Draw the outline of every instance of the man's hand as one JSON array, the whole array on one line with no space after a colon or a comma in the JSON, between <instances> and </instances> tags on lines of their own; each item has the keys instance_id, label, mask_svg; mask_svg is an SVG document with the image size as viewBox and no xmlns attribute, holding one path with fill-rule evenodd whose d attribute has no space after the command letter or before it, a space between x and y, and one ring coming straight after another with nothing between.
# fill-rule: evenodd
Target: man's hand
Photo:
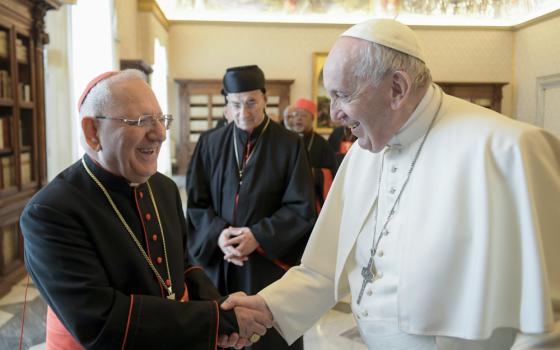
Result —
<instances>
[{"instance_id":1,"label":"man's hand","mask_svg":"<svg viewBox=\"0 0 560 350\"><path fill-rule=\"evenodd\" d=\"M248 227L235 228L231 227L229 232L233 233L227 243L227 244L236 248L229 253L231 254L226 253L225 255L226 259L233 258L246 257L254 251L259 245L252 232Z\"/></svg>"},{"instance_id":2,"label":"man's hand","mask_svg":"<svg viewBox=\"0 0 560 350\"><path fill-rule=\"evenodd\" d=\"M218 341L217 345L222 348L230 348L241 349L247 346L253 345L252 344L252 343L246 339L240 337L238 333L233 333L229 336L225 335L220 335Z\"/></svg>"},{"instance_id":3,"label":"man's hand","mask_svg":"<svg viewBox=\"0 0 560 350\"><path fill-rule=\"evenodd\" d=\"M239 327L239 335L241 338L236 345L240 343L240 341L244 340L251 343L250 339L255 335L262 336L266 333L267 328L271 328L273 324L273 318L264 301L260 296L247 296L242 291L231 295L222 303L221 307L226 310L234 309L237 319ZM231 339L231 335L229 341L231 342L236 339Z\"/></svg>"},{"instance_id":4,"label":"man's hand","mask_svg":"<svg viewBox=\"0 0 560 350\"><path fill-rule=\"evenodd\" d=\"M259 245L252 232L248 227L229 227L224 229L220 235L218 242L220 248L224 254L224 259L231 263L239 266L243 266L244 262L248 260L248 255L252 253Z\"/></svg>"},{"instance_id":5,"label":"man's hand","mask_svg":"<svg viewBox=\"0 0 560 350\"><path fill-rule=\"evenodd\" d=\"M244 262L248 260L248 256L243 256L233 245L230 241L232 237L234 237L240 233L239 229L231 227L226 227L221 233L218 240L218 245L224 254L224 259L231 263L239 266L243 266Z\"/></svg>"}]
</instances>

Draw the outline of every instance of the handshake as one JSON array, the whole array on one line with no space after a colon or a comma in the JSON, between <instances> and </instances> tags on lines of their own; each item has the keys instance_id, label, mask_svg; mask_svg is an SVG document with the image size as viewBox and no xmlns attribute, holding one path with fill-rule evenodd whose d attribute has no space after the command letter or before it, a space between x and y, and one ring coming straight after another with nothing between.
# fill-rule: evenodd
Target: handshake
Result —
<instances>
[{"instance_id":1,"label":"handshake","mask_svg":"<svg viewBox=\"0 0 560 350\"><path fill-rule=\"evenodd\" d=\"M232 293L222 304L221 308L225 310L234 310L237 320L239 328L239 333L233 333L229 335L220 335L218 341L218 346L225 348L231 348L240 349L246 346L249 346L259 341L260 337L265 335L267 329L272 327L273 323L273 317L263 298L258 295L248 296L242 292Z\"/></svg>"}]
</instances>

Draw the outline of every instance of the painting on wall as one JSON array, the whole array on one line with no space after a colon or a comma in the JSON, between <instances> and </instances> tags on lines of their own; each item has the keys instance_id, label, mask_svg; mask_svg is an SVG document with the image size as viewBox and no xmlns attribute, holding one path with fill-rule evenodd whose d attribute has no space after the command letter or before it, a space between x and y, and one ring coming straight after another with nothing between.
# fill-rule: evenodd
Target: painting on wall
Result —
<instances>
[{"instance_id":1,"label":"painting on wall","mask_svg":"<svg viewBox=\"0 0 560 350\"><path fill-rule=\"evenodd\" d=\"M330 118L330 99L323 83L323 69L328 53L322 52L313 52L312 75L312 97L317 105L317 116L314 127L319 134L329 134L334 126Z\"/></svg>"}]
</instances>

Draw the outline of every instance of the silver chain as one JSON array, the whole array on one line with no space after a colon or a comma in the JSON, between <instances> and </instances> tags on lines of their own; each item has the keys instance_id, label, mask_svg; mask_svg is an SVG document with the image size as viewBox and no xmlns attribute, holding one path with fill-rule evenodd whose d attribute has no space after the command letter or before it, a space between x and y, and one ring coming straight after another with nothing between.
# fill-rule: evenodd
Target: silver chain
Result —
<instances>
[{"instance_id":1,"label":"silver chain","mask_svg":"<svg viewBox=\"0 0 560 350\"><path fill-rule=\"evenodd\" d=\"M443 94L440 94L440 103L421 142L411 163L405 180L389 213L382 227L376 241L377 229L377 223L379 211L379 197L385 154L387 147L384 151L382 159L378 181L377 202L376 216L374 229L374 233L370 258L373 258L376 253L384 232L395 213L395 209L401 198L403 192L408 183L414 168L428 136L434 124L442 104Z\"/></svg>"}]
</instances>

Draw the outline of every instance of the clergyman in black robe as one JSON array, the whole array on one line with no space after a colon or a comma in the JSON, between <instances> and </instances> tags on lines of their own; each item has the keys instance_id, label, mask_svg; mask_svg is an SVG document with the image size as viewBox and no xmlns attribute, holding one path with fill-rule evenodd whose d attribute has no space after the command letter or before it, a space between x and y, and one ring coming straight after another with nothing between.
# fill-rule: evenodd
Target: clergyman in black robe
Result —
<instances>
[{"instance_id":1,"label":"clergyman in black robe","mask_svg":"<svg viewBox=\"0 0 560 350\"><path fill-rule=\"evenodd\" d=\"M186 257L187 231L178 189L172 180L157 172L157 157L172 117L161 113L157 100L138 70L105 73L89 83L79 103L86 155L57 176L31 199L24 209L20 222L24 239L24 256L27 270L48 305L47 326L47 348L66 349L212 349L221 344L217 337L238 331L237 311L225 312L219 307L220 295L202 269L192 266Z\"/></svg>"},{"instance_id":2,"label":"clergyman in black robe","mask_svg":"<svg viewBox=\"0 0 560 350\"><path fill-rule=\"evenodd\" d=\"M284 114L284 124L290 130L295 132L301 136L304 142L304 146L308 153L310 163L313 171L314 187L316 199L316 207L318 212L322 207L336 173L337 166L335 154L332 148L326 140L313 130L313 121L317 112L316 104L309 100L301 98L296 101L296 104L287 108Z\"/></svg>"},{"instance_id":3,"label":"clergyman in black robe","mask_svg":"<svg viewBox=\"0 0 560 350\"><path fill-rule=\"evenodd\" d=\"M187 175L187 188L188 198L187 211L189 250L194 259L203 266L217 286L221 293L228 294L239 291L253 294L280 278L290 266L298 265L316 217L313 201L312 175L303 143L298 136L272 121L265 115L266 97L264 93L264 76L257 66L229 68L224 78L224 87L234 115L234 123L208 133L197 144ZM272 328L259 342L253 345L252 349L303 349L302 338L290 347ZM234 242L228 246L228 240Z\"/></svg>"},{"instance_id":4,"label":"clergyman in black robe","mask_svg":"<svg viewBox=\"0 0 560 350\"><path fill-rule=\"evenodd\" d=\"M344 157L352 145L356 140L356 136L352 133L348 127L340 126L333 129L331 135L329 135L328 142L331 146L331 148L335 151L337 164L337 170L344 158Z\"/></svg>"}]
</instances>

